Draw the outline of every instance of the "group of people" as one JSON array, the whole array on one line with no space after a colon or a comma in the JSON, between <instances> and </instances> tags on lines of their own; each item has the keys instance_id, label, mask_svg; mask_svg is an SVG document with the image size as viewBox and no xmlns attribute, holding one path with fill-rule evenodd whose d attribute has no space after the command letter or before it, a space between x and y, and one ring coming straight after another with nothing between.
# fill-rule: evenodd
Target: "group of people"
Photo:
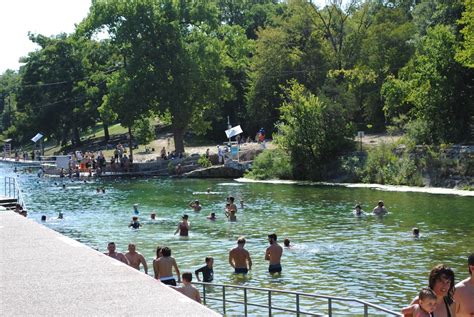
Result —
<instances>
[{"instance_id":1,"label":"group of people","mask_svg":"<svg viewBox=\"0 0 474 317\"><path fill-rule=\"evenodd\" d=\"M170 248L158 246L156 250L156 257L153 261L153 265L154 277L162 283L172 287L200 303L201 302L199 291L191 284L192 280L192 272L187 272L180 274L179 268ZM243 236L237 239L237 246L229 251L228 261L230 265L234 270L234 274L247 274L252 268L252 262L250 254L245 248L246 239ZM148 272L148 266L144 257L141 253L137 252L135 244L131 243L128 246L128 252L124 254L116 251L116 246L114 242L109 242L107 247L108 251L104 254L131 266L139 271L141 265L146 275ZM282 273L281 259L284 248L277 243L277 236L274 232L268 236L269 246L265 251L265 258L269 263L268 272L271 274ZM214 277L214 269L213 271L214 259L209 256L205 258L205 265L195 270L195 275L198 281L201 281L200 274L202 275L202 281L208 283L212 282ZM289 247L289 240L285 238L285 246ZM177 287L177 283L183 282L183 286ZM173 275L173 269L176 275Z\"/></svg>"},{"instance_id":2,"label":"group of people","mask_svg":"<svg viewBox=\"0 0 474 317\"><path fill-rule=\"evenodd\" d=\"M453 270L449 267L443 264L439 264L432 269L429 276L428 286L421 289L417 297L412 301L410 305L402 309L402 314L406 317L470 317L474 316L474 280L472 275L474 271L474 252L468 256L467 267L470 276L455 285L455 275Z\"/></svg>"}]
</instances>

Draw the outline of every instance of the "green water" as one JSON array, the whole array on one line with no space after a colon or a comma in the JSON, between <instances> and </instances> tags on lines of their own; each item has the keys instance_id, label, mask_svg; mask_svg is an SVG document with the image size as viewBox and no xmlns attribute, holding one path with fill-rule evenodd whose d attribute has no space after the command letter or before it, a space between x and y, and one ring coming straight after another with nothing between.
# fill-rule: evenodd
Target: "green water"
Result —
<instances>
[{"instance_id":1,"label":"green water","mask_svg":"<svg viewBox=\"0 0 474 317\"><path fill-rule=\"evenodd\" d=\"M210 255L215 258L215 282L298 291L317 294L355 297L398 311L414 297L419 289L427 284L429 269L439 263L445 263L455 270L456 282L467 277L466 259L469 253L474 251L474 198L451 195L437 195L421 193L386 192L368 189L278 184L239 183L226 180L123 179L91 181L87 183L64 181L68 189L62 190L59 179L37 178L35 174L18 173L31 218L38 221L43 214L48 217L47 226L105 253L107 242L115 241L119 250L126 251L128 242L134 242L146 258L151 268L156 245L170 246L181 271L193 271L203 265L205 256ZM295 247L285 251L282 259L283 273L279 278L268 275L264 252L268 244L266 236L274 231L280 238L289 237ZM234 276L227 260L228 251L236 245L236 239L243 234L248 239L247 247L254 261L253 271L244 279ZM379 199L383 199L390 213L382 218L371 216L356 219L351 212L356 202L360 202L366 211L371 210ZM223 212L227 195L245 199L245 208L238 210L236 223L226 222ZM191 223L190 237L186 241L173 234L183 213L189 214ZM144 227L138 230L127 229L134 203L139 203L140 219ZM337 314L358 315L362 310L335 304ZM198 198L204 207L199 214L187 208L187 203ZM327 313L325 304L311 302L306 307L316 312ZM414 240L411 236L411 229L414 225L420 228L422 239ZM0 175L11 175L11 166L0 165ZM216 212L218 220L213 223L205 218L211 212ZM242 308L235 306L229 315L242 315ZM158 221L150 223L149 214L156 211ZM98 186L106 188L106 194L97 194L95 190ZM64 212L65 220L56 220L58 210ZM263 315L262 310L249 310L253 315ZM208 187L218 194L204 194ZM265 299L266 293L254 296Z\"/></svg>"}]
</instances>

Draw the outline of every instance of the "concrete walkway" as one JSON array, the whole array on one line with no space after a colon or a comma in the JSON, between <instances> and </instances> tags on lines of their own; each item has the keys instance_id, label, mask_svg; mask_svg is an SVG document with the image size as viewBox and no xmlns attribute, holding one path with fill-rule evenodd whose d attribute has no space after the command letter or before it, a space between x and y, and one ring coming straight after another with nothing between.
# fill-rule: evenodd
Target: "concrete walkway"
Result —
<instances>
[{"instance_id":1,"label":"concrete walkway","mask_svg":"<svg viewBox=\"0 0 474 317\"><path fill-rule=\"evenodd\" d=\"M151 277L63 235L10 211L0 211L0 312L2 316L154 316L220 316L217 313L158 282Z\"/></svg>"}]
</instances>

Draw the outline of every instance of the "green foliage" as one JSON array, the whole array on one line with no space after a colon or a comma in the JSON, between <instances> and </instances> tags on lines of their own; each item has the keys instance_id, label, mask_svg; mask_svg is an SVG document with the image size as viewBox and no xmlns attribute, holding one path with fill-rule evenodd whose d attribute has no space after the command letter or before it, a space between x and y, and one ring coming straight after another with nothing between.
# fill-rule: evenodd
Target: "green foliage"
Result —
<instances>
[{"instance_id":1,"label":"green foliage","mask_svg":"<svg viewBox=\"0 0 474 317\"><path fill-rule=\"evenodd\" d=\"M155 130L154 126L149 118L144 118L146 119L137 120L134 125L132 130L135 138L139 144L147 144L154 140L156 136L155 134Z\"/></svg>"},{"instance_id":2,"label":"green foliage","mask_svg":"<svg viewBox=\"0 0 474 317\"><path fill-rule=\"evenodd\" d=\"M212 166L212 162L205 156L200 156L197 163L201 166L205 168L211 167Z\"/></svg>"},{"instance_id":3,"label":"green foliage","mask_svg":"<svg viewBox=\"0 0 474 317\"><path fill-rule=\"evenodd\" d=\"M251 171L247 172L244 176L252 179L256 179L260 180L265 179L293 179L292 171L292 167L290 161L290 156L285 152L279 149L273 150L267 150L259 154L255 159L252 165Z\"/></svg>"},{"instance_id":4,"label":"green foliage","mask_svg":"<svg viewBox=\"0 0 474 317\"><path fill-rule=\"evenodd\" d=\"M277 125L278 131L274 138L278 145L286 152L290 153L291 161L293 169L293 173L297 178L318 179L323 175L322 168L324 164L334 159L339 152L348 145L346 138L351 137L351 132L344 117L344 110L336 104L324 103L316 96L311 93L302 85L293 80L285 90L286 94L286 100L280 109L281 115L281 122Z\"/></svg>"},{"instance_id":5,"label":"green foliage","mask_svg":"<svg viewBox=\"0 0 474 317\"><path fill-rule=\"evenodd\" d=\"M457 22L463 27L461 33L463 36L463 40L460 47L458 48L456 56L456 60L458 61L467 67L474 68L474 0L464 0L465 9L462 14L462 18Z\"/></svg>"},{"instance_id":6,"label":"green foliage","mask_svg":"<svg viewBox=\"0 0 474 317\"><path fill-rule=\"evenodd\" d=\"M400 185L423 186L423 179L417 162L405 151L400 155L395 154L396 149L396 145L391 145L384 143L369 150L364 174L363 181L369 183Z\"/></svg>"},{"instance_id":7,"label":"green foliage","mask_svg":"<svg viewBox=\"0 0 474 317\"><path fill-rule=\"evenodd\" d=\"M454 59L456 44L456 38L451 28L447 26L439 25L433 28L428 29L427 33L418 44L416 52L408 64L401 71L398 79L389 77L382 90L385 100L385 111L387 116L397 116L401 114L407 114L412 122L408 127L414 137L424 142L430 143L447 142L457 142L465 140L469 137L471 117L474 109L473 101L474 94L469 82L473 75L472 71L461 66Z\"/></svg>"}]
</instances>

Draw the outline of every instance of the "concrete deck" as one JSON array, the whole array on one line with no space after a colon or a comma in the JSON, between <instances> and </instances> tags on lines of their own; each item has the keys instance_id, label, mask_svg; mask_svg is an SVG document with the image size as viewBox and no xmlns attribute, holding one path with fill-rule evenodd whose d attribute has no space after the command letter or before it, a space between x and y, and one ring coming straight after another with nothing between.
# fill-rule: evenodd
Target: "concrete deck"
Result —
<instances>
[{"instance_id":1,"label":"concrete deck","mask_svg":"<svg viewBox=\"0 0 474 317\"><path fill-rule=\"evenodd\" d=\"M2 316L147 316L219 316L219 314L156 281L151 277L63 235L10 211L0 211L0 312Z\"/></svg>"}]
</instances>

